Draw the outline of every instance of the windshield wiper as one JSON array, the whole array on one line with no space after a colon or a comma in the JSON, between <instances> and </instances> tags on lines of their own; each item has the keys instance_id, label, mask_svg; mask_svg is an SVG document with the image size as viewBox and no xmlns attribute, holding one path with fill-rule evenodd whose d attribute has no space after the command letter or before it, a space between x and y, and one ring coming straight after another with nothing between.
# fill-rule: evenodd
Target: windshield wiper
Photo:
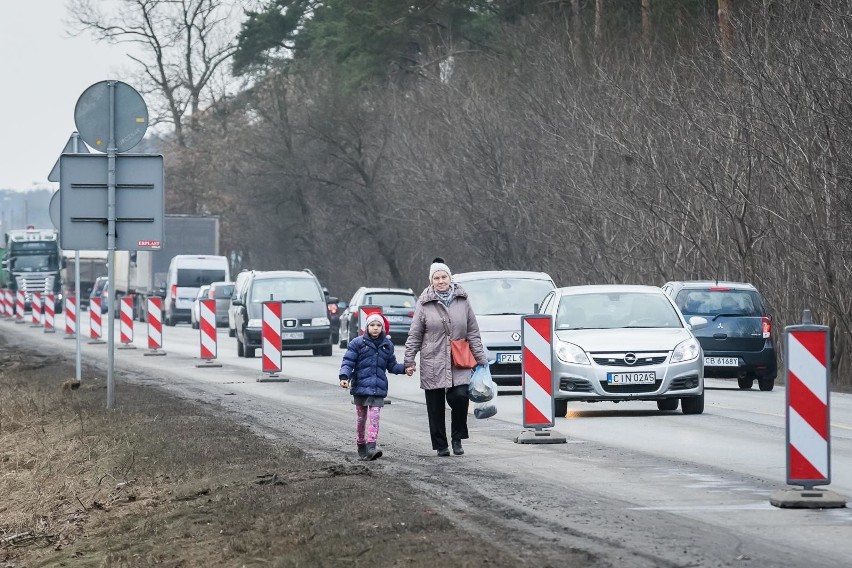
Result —
<instances>
[{"instance_id":1,"label":"windshield wiper","mask_svg":"<svg viewBox=\"0 0 852 568\"><path fill-rule=\"evenodd\" d=\"M720 316L731 317L737 317L743 314L722 313L719 313L714 316L711 321L716 321Z\"/></svg>"},{"instance_id":2,"label":"windshield wiper","mask_svg":"<svg viewBox=\"0 0 852 568\"><path fill-rule=\"evenodd\" d=\"M501 312L497 313L491 313L479 314L484 316L497 315L522 315L518 312Z\"/></svg>"},{"instance_id":3,"label":"windshield wiper","mask_svg":"<svg viewBox=\"0 0 852 568\"><path fill-rule=\"evenodd\" d=\"M287 300L282 300L279 302L284 303L314 303L314 301L312 300L296 299L285 299Z\"/></svg>"}]
</instances>

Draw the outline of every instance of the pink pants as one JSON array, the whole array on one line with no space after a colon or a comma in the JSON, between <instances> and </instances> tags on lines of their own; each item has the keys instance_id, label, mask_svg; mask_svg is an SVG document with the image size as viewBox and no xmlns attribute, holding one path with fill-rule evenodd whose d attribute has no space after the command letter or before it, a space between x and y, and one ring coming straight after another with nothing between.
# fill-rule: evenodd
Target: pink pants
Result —
<instances>
[{"instance_id":1,"label":"pink pants","mask_svg":"<svg viewBox=\"0 0 852 568\"><path fill-rule=\"evenodd\" d=\"M356 405L356 444L372 443L376 443L378 434L381 407L371 407ZM368 417L369 413L369 426L367 429Z\"/></svg>"}]
</instances>

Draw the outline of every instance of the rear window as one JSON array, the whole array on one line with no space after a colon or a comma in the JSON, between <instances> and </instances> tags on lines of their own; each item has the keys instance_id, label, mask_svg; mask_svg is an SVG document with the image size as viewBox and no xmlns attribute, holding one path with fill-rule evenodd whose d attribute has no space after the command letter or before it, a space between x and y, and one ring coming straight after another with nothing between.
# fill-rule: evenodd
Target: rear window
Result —
<instances>
[{"instance_id":1,"label":"rear window","mask_svg":"<svg viewBox=\"0 0 852 568\"><path fill-rule=\"evenodd\" d=\"M325 303L321 290L316 284L314 280L307 278L283 278L281 279L263 279L255 280L251 292L251 301L257 303L268 301L313 302Z\"/></svg>"},{"instance_id":2,"label":"rear window","mask_svg":"<svg viewBox=\"0 0 852 568\"><path fill-rule=\"evenodd\" d=\"M231 297L235 288L231 285L226 286L220 286L214 287L214 297L217 299L226 299Z\"/></svg>"},{"instance_id":3,"label":"rear window","mask_svg":"<svg viewBox=\"0 0 852 568\"><path fill-rule=\"evenodd\" d=\"M397 293L378 292L374 293L369 293L365 294L364 301L364 305L377 305L386 308L411 308L415 306L417 300L413 294Z\"/></svg>"},{"instance_id":4,"label":"rear window","mask_svg":"<svg viewBox=\"0 0 852 568\"><path fill-rule=\"evenodd\" d=\"M186 268L177 270L177 280L176 285L179 287L197 287L217 281L225 280L226 276L224 269L195 269Z\"/></svg>"},{"instance_id":5,"label":"rear window","mask_svg":"<svg viewBox=\"0 0 852 568\"><path fill-rule=\"evenodd\" d=\"M684 289L677 295L676 303L683 314L709 316L725 315L732 316L761 316L763 311L761 300L757 292L750 290L741 290L725 288L707 288L703 289Z\"/></svg>"},{"instance_id":6,"label":"rear window","mask_svg":"<svg viewBox=\"0 0 852 568\"><path fill-rule=\"evenodd\" d=\"M534 313L536 304L540 304L543 300L553 289L552 283L547 280L520 278L492 278L487 279L464 281L460 283L467 293L472 307L476 315L503 315L530 314Z\"/></svg>"}]
</instances>

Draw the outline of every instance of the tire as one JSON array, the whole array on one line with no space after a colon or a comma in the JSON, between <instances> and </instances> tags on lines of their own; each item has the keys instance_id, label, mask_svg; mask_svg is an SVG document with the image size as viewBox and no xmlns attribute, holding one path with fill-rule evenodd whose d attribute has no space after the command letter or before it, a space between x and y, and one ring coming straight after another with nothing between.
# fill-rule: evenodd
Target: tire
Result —
<instances>
[{"instance_id":1,"label":"tire","mask_svg":"<svg viewBox=\"0 0 852 568\"><path fill-rule=\"evenodd\" d=\"M245 352L244 345L237 336L237 353L238 357L245 357Z\"/></svg>"},{"instance_id":2,"label":"tire","mask_svg":"<svg viewBox=\"0 0 852 568\"><path fill-rule=\"evenodd\" d=\"M312 350L313 356L332 356L332 345L328 345L320 348L315 348Z\"/></svg>"},{"instance_id":3,"label":"tire","mask_svg":"<svg viewBox=\"0 0 852 568\"><path fill-rule=\"evenodd\" d=\"M675 398L666 398L664 399L660 399L656 401L657 406L658 410L663 411L673 411L677 409L679 403L679 399Z\"/></svg>"},{"instance_id":4,"label":"tire","mask_svg":"<svg viewBox=\"0 0 852 568\"><path fill-rule=\"evenodd\" d=\"M567 414L568 406L568 401L563 399L554 399L554 411L555 417L563 417Z\"/></svg>"},{"instance_id":5,"label":"tire","mask_svg":"<svg viewBox=\"0 0 852 568\"><path fill-rule=\"evenodd\" d=\"M765 379L759 378L758 381L759 391L772 391L774 387L775 379Z\"/></svg>"},{"instance_id":6,"label":"tire","mask_svg":"<svg viewBox=\"0 0 852 568\"><path fill-rule=\"evenodd\" d=\"M194 329L199 329L199 327L197 323L193 322L191 322L191 328Z\"/></svg>"},{"instance_id":7,"label":"tire","mask_svg":"<svg viewBox=\"0 0 852 568\"><path fill-rule=\"evenodd\" d=\"M745 377L743 378L738 378L737 380L739 389L744 390L749 390L752 388L754 379L751 377Z\"/></svg>"},{"instance_id":8,"label":"tire","mask_svg":"<svg viewBox=\"0 0 852 568\"><path fill-rule=\"evenodd\" d=\"M252 348L247 345L245 345L243 351L244 349L244 357L247 358L255 358L256 349Z\"/></svg>"},{"instance_id":9,"label":"tire","mask_svg":"<svg viewBox=\"0 0 852 568\"><path fill-rule=\"evenodd\" d=\"M236 332L235 329L229 327L228 333L229 337L234 337L236 336Z\"/></svg>"},{"instance_id":10,"label":"tire","mask_svg":"<svg viewBox=\"0 0 852 568\"><path fill-rule=\"evenodd\" d=\"M693 415L702 414L704 410L704 393L695 397L686 397L680 399L683 414L688 415Z\"/></svg>"}]
</instances>

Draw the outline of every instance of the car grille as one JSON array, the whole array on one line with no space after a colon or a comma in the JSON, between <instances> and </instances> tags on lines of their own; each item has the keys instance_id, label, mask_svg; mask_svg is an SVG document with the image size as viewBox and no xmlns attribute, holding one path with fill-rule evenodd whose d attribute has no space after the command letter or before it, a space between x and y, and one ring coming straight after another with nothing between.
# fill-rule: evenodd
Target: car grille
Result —
<instances>
[{"instance_id":1,"label":"car grille","mask_svg":"<svg viewBox=\"0 0 852 568\"><path fill-rule=\"evenodd\" d=\"M648 393L653 392L659 389L662 382L662 380L658 380L653 384L616 385L611 385L604 381L600 381L601 387L605 392L610 394L633 393Z\"/></svg>"},{"instance_id":2,"label":"car grille","mask_svg":"<svg viewBox=\"0 0 852 568\"><path fill-rule=\"evenodd\" d=\"M492 377L520 377L522 370L522 365L519 363L508 363L504 364L491 364L490 369Z\"/></svg>"},{"instance_id":3,"label":"car grille","mask_svg":"<svg viewBox=\"0 0 852 568\"><path fill-rule=\"evenodd\" d=\"M596 364L604 366L619 367L637 367L653 365L658 365L664 362L668 355L659 353L648 354L636 353L636 361L632 364L627 363L624 358L626 354L620 354L592 355Z\"/></svg>"},{"instance_id":4,"label":"car grille","mask_svg":"<svg viewBox=\"0 0 852 568\"><path fill-rule=\"evenodd\" d=\"M696 375L690 375L692 376L680 377L673 380L670 387L670 390L683 390L697 388L699 384L699 377Z\"/></svg>"}]
</instances>

